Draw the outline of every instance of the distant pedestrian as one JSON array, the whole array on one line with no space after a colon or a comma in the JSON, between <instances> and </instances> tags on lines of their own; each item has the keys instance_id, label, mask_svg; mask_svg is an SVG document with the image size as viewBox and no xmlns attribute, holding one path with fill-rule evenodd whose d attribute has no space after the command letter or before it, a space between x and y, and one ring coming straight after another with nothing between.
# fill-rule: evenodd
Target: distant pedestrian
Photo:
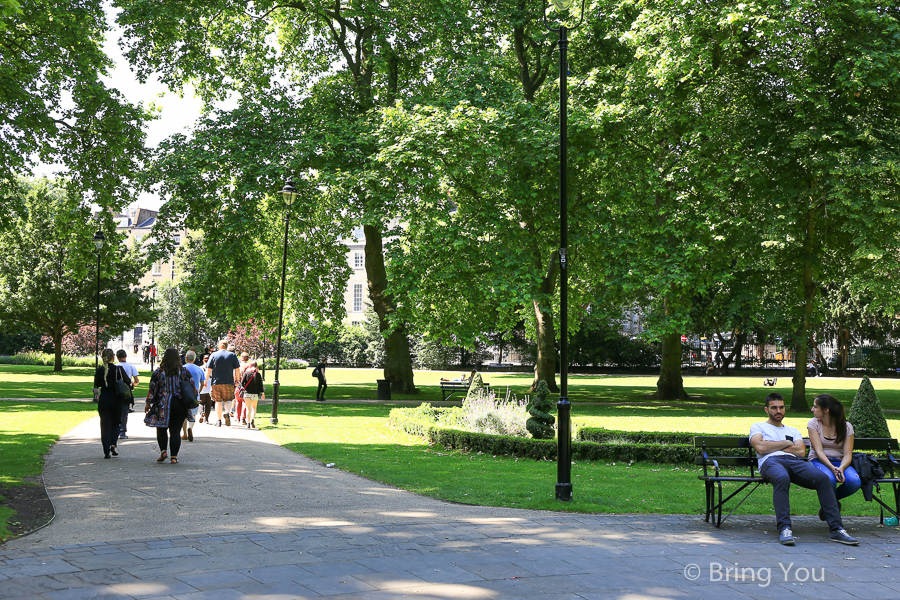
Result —
<instances>
[{"instance_id":1,"label":"distant pedestrian","mask_svg":"<svg viewBox=\"0 0 900 600\"><path fill-rule=\"evenodd\" d=\"M194 349L190 349L185 355L185 361L184 368L190 373L199 397L201 390L205 387L206 375L202 369L193 363L196 358ZM196 408L188 410L187 416L182 428L182 439L186 439L193 443L193 428L200 406Z\"/></svg>"},{"instance_id":2,"label":"distant pedestrian","mask_svg":"<svg viewBox=\"0 0 900 600\"><path fill-rule=\"evenodd\" d=\"M199 399L199 402L203 409L202 413L199 420L201 423L206 422L207 424L211 424L212 404L210 379L209 377L205 377L204 387L202 388ZM206 368L209 358L209 354L206 354L203 358L200 367L206 375Z\"/></svg>"},{"instance_id":3,"label":"distant pedestrian","mask_svg":"<svg viewBox=\"0 0 900 600\"><path fill-rule=\"evenodd\" d=\"M150 351L150 347L148 343L145 343L142 348L143 352L143 362L145 363L149 363Z\"/></svg>"},{"instance_id":4,"label":"distant pedestrian","mask_svg":"<svg viewBox=\"0 0 900 600\"><path fill-rule=\"evenodd\" d=\"M182 382L186 381L194 384L190 373L181 366L178 351L174 348L169 348L165 351L161 364L151 377L145 408L146 415L145 422L147 426L156 428L158 445L161 453L156 462L162 462L169 458L168 448L171 452L171 464L178 464L178 454L181 444L180 436L182 425L187 416L187 410L182 401Z\"/></svg>"},{"instance_id":5,"label":"distant pedestrian","mask_svg":"<svg viewBox=\"0 0 900 600\"><path fill-rule=\"evenodd\" d=\"M116 351L116 356L119 362L118 366L122 369L131 388L132 393L139 382L139 373L137 368L127 362L127 352L123 349ZM134 403L133 396L130 402L123 402L119 433L118 437L121 439L127 439L127 423L128 415L132 410Z\"/></svg>"},{"instance_id":6,"label":"distant pedestrian","mask_svg":"<svg viewBox=\"0 0 900 600\"><path fill-rule=\"evenodd\" d=\"M150 345L149 356L151 364L155 364L158 355L157 353L157 349L154 343Z\"/></svg>"},{"instance_id":7,"label":"distant pedestrian","mask_svg":"<svg viewBox=\"0 0 900 600\"><path fill-rule=\"evenodd\" d=\"M229 413L232 407L236 385L240 380L240 363L236 355L227 349L227 341L221 341L219 345L219 350L211 355L207 365L207 376L211 381L211 398L215 402L217 421L216 426L221 427L224 412L225 426L231 426Z\"/></svg>"},{"instance_id":8,"label":"distant pedestrian","mask_svg":"<svg viewBox=\"0 0 900 600\"><path fill-rule=\"evenodd\" d=\"M243 425L247 425L247 417L245 413L244 390L240 383L243 379L239 379L237 384L235 390L235 418ZM240 365L240 376L243 378L243 375L249 364L250 356L248 352L242 352L239 359Z\"/></svg>"},{"instance_id":9,"label":"distant pedestrian","mask_svg":"<svg viewBox=\"0 0 900 600\"><path fill-rule=\"evenodd\" d=\"M248 428L255 428L255 417L259 400L265 399L264 386L262 378L256 361L250 361L243 374L241 381L241 387L244 392L244 400L247 412L246 417L246 421L242 421L243 424L247 424Z\"/></svg>"},{"instance_id":10,"label":"distant pedestrian","mask_svg":"<svg viewBox=\"0 0 900 600\"><path fill-rule=\"evenodd\" d=\"M316 401L324 401L324 394L327 389L327 381L325 375L326 365L324 359L320 357L318 363L313 372L313 376L318 379Z\"/></svg>"},{"instance_id":11,"label":"distant pedestrian","mask_svg":"<svg viewBox=\"0 0 900 600\"><path fill-rule=\"evenodd\" d=\"M138 354L139 346L139 342L136 340L135 339L133 346L133 351L134 355L137 355Z\"/></svg>"},{"instance_id":12,"label":"distant pedestrian","mask_svg":"<svg viewBox=\"0 0 900 600\"><path fill-rule=\"evenodd\" d=\"M123 402L116 393L117 380L125 377L122 372L114 363L115 356L111 348L104 348L101 353L102 364L96 368L94 379L94 393L100 418L101 442L105 459L118 455L116 444L121 419Z\"/></svg>"}]
</instances>

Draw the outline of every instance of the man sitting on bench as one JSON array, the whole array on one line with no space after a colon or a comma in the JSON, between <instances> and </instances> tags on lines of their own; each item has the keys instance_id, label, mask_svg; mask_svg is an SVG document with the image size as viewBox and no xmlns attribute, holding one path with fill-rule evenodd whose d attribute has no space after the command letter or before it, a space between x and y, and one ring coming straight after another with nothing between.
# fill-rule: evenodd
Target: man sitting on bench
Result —
<instances>
[{"instance_id":1,"label":"man sitting on bench","mask_svg":"<svg viewBox=\"0 0 900 600\"><path fill-rule=\"evenodd\" d=\"M750 445L756 450L760 475L774 486L773 498L780 544L791 546L795 544L791 529L789 489L791 483L817 491L819 502L831 532L829 540L849 545L858 545L858 541L847 534L843 525L834 489L827 475L803 459L806 449L801 432L796 428L784 425L785 407L783 397L780 393L771 393L765 399L765 411L769 417L767 421L753 424L750 429Z\"/></svg>"}]
</instances>

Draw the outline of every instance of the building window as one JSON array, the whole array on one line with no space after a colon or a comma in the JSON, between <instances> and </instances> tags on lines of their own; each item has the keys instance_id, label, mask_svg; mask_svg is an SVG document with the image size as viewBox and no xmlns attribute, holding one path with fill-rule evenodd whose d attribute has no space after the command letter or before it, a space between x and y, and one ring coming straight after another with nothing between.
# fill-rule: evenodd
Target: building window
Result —
<instances>
[{"instance_id":1,"label":"building window","mask_svg":"<svg viewBox=\"0 0 900 600\"><path fill-rule=\"evenodd\" d=\"M177 235L174 235L174 242L176 245L180 245L181 241L181 237L179 234L175 234Z\"/></svg>"},{"instance_id":2,"label":"building window","mask_svg":"<svg viewBox=\"0 0 900 600\"><path fill-rule=\"evenodd\" d=\"M364 253L359 251L354 252L354 268L360 269L364 267Z\"/></svg>"},{"instance_id":3,"label":"building window","mask_svg":"<svg viewBox=\"0 0 900 600\"><path fill-rule=\"evenodd\" d=\"M362 312L363 308L363 284L354 284L353 289L353 312Z\"/></svg>"},{"instance_id":4,"label":"building window","mask_svg":"<svg viewBox=\"0 0 900 600\"><path fill-rule=\"evenodd\" d=\"M362 325L362 322L360 321L351 321L351 326L356 327L358 327Z\"/></svg>"},{"instance_id":5,"label":"building window","mask_svg":"<svg viewBox=\"0 0 900 600\"><path fill-rule=\"evenodd\" d=\"M152 274L155 275L161 275L162 271L161 270L161 263L158 261L153 263L152 270Z\"/></svg>"}]
</instances>

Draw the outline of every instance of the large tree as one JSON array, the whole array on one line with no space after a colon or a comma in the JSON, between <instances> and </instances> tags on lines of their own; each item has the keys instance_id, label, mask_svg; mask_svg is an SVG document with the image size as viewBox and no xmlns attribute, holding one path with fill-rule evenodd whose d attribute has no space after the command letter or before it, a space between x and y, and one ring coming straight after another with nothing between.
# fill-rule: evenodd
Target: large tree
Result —
<instances>
[{"instance_id":1,"label":"large tree","mask_svg":"<svg viewBox=\"0 0 900 600\"><path fill-rule=\"evenodd\" d=\"M0 161L0 183L11 186L16 175L29 174L37 162L56 165L65 171L71 194L83 197L105 207L118 205L134 195L132 181L146 155L144 125L151 116L146 109L130 105L117 90L108 86L103 80L109 73L112 63L102 50L103 39L109 29L101 0L6 0L0 6Z\"/></svg>"},{"instance_id":2,"label":"large tree","mask_svg":"<svg viewBox=\"0 0 900 600\"><path fill-rule=\"evenodd\" d=\"M92 241L99 225L107 241L99 253L100 285L100 326L111 331L121 331L152 319L148 300L137 285L147 266L136 250L127 248L122 234L117 234L110 213L101 213L99 220L93 219L88 206L67 194L63 184L47 180L35 181L19 180L13 189L2 192L2 208L14 226L0 233L0 250L5 258L0 265L0 320L5 324L18 324L46 334L53 342L56 350L55 371L61 370L62 339L65 334L78 332L83 324L94 321L96 314L98 275L98 255Z\"/></svg>"},{"instance_id":3,"label":"large tree","mask_svg":"<svg viewBox=\"0 0 900 600\"><path fill-rule=\"evenodd\" d=\"M448 1L382 3L375 1L254 2L252 6L222 0L198 3L162 3L146 0L118 0L115 4L123 10L118 19L125 29L129 59L143 78L155 72L171 87L181 88L190 81L208 102L235 93L240 95L245 119L232 129L219 128L221 135L238 135L244 152L230 158L231 178L210 186L215 197L235 196L248 180L256 178L257 189L274 184L273 174L308 174L312 183L307 207L320 209L332 222L336 216L350 217L364 228L369 295L386 340L387 354L385 375L399 391L411 392L415 389L405 324L391 319L402 300L392 292L383 255L383 232L393 215L390 196L370 194L361 184L366 181L372 147L370 111L379 106L391 106L396 99L426 93L440 62L434 59L434 50L451 45L458 20L448 18ZM269 108L280 101L300 110L265 112L275 118L264 131L253 130L253 108ZM346 185L348 174L361 183L355 187L342 185L342 206L327 205L328 192L336 181ZM272 161L280 166L269 168L270 177L254 177L260 171L255 165ZM216 152L220 144L196 148ZM306 232L315 231L317 223L309 222ZM185 202L189 196L177 196L172 202Z\"/></svg>"}]
</instances>

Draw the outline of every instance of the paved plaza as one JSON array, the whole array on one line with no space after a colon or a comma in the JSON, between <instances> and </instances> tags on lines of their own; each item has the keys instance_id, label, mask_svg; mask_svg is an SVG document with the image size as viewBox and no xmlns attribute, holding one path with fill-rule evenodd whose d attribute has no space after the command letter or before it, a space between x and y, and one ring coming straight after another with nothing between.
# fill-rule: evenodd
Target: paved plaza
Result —
<instances>
[{"instance_id":1,"label":"paved plaza","mask_svg":"<svg viewBox=\"0 0 900 600\"><path fill-rule=\"evenodd\" d=\"M579 515L451 504L401 491L321 464L279 447L258 431L196 424L195 442L183 442L179 466L156 462L155 432L143 426L139 404L117 458L103 460L96 417L68 433L48 454L44 480L57 514L49 526L0 546L0 597L61 600L102 599L273 600L320 598L331 600L458 599L613 599L849 598L900 598L900 530L879 526L877 517L846 519L850 532L862 541L858 548L828 542L827 529L815 516L795 518L796 547L779 546L772 517L733 516L718 530L697 516ZM698 480L696 494L702 500L702 485Z\"/></svg>"}]
</instances>

